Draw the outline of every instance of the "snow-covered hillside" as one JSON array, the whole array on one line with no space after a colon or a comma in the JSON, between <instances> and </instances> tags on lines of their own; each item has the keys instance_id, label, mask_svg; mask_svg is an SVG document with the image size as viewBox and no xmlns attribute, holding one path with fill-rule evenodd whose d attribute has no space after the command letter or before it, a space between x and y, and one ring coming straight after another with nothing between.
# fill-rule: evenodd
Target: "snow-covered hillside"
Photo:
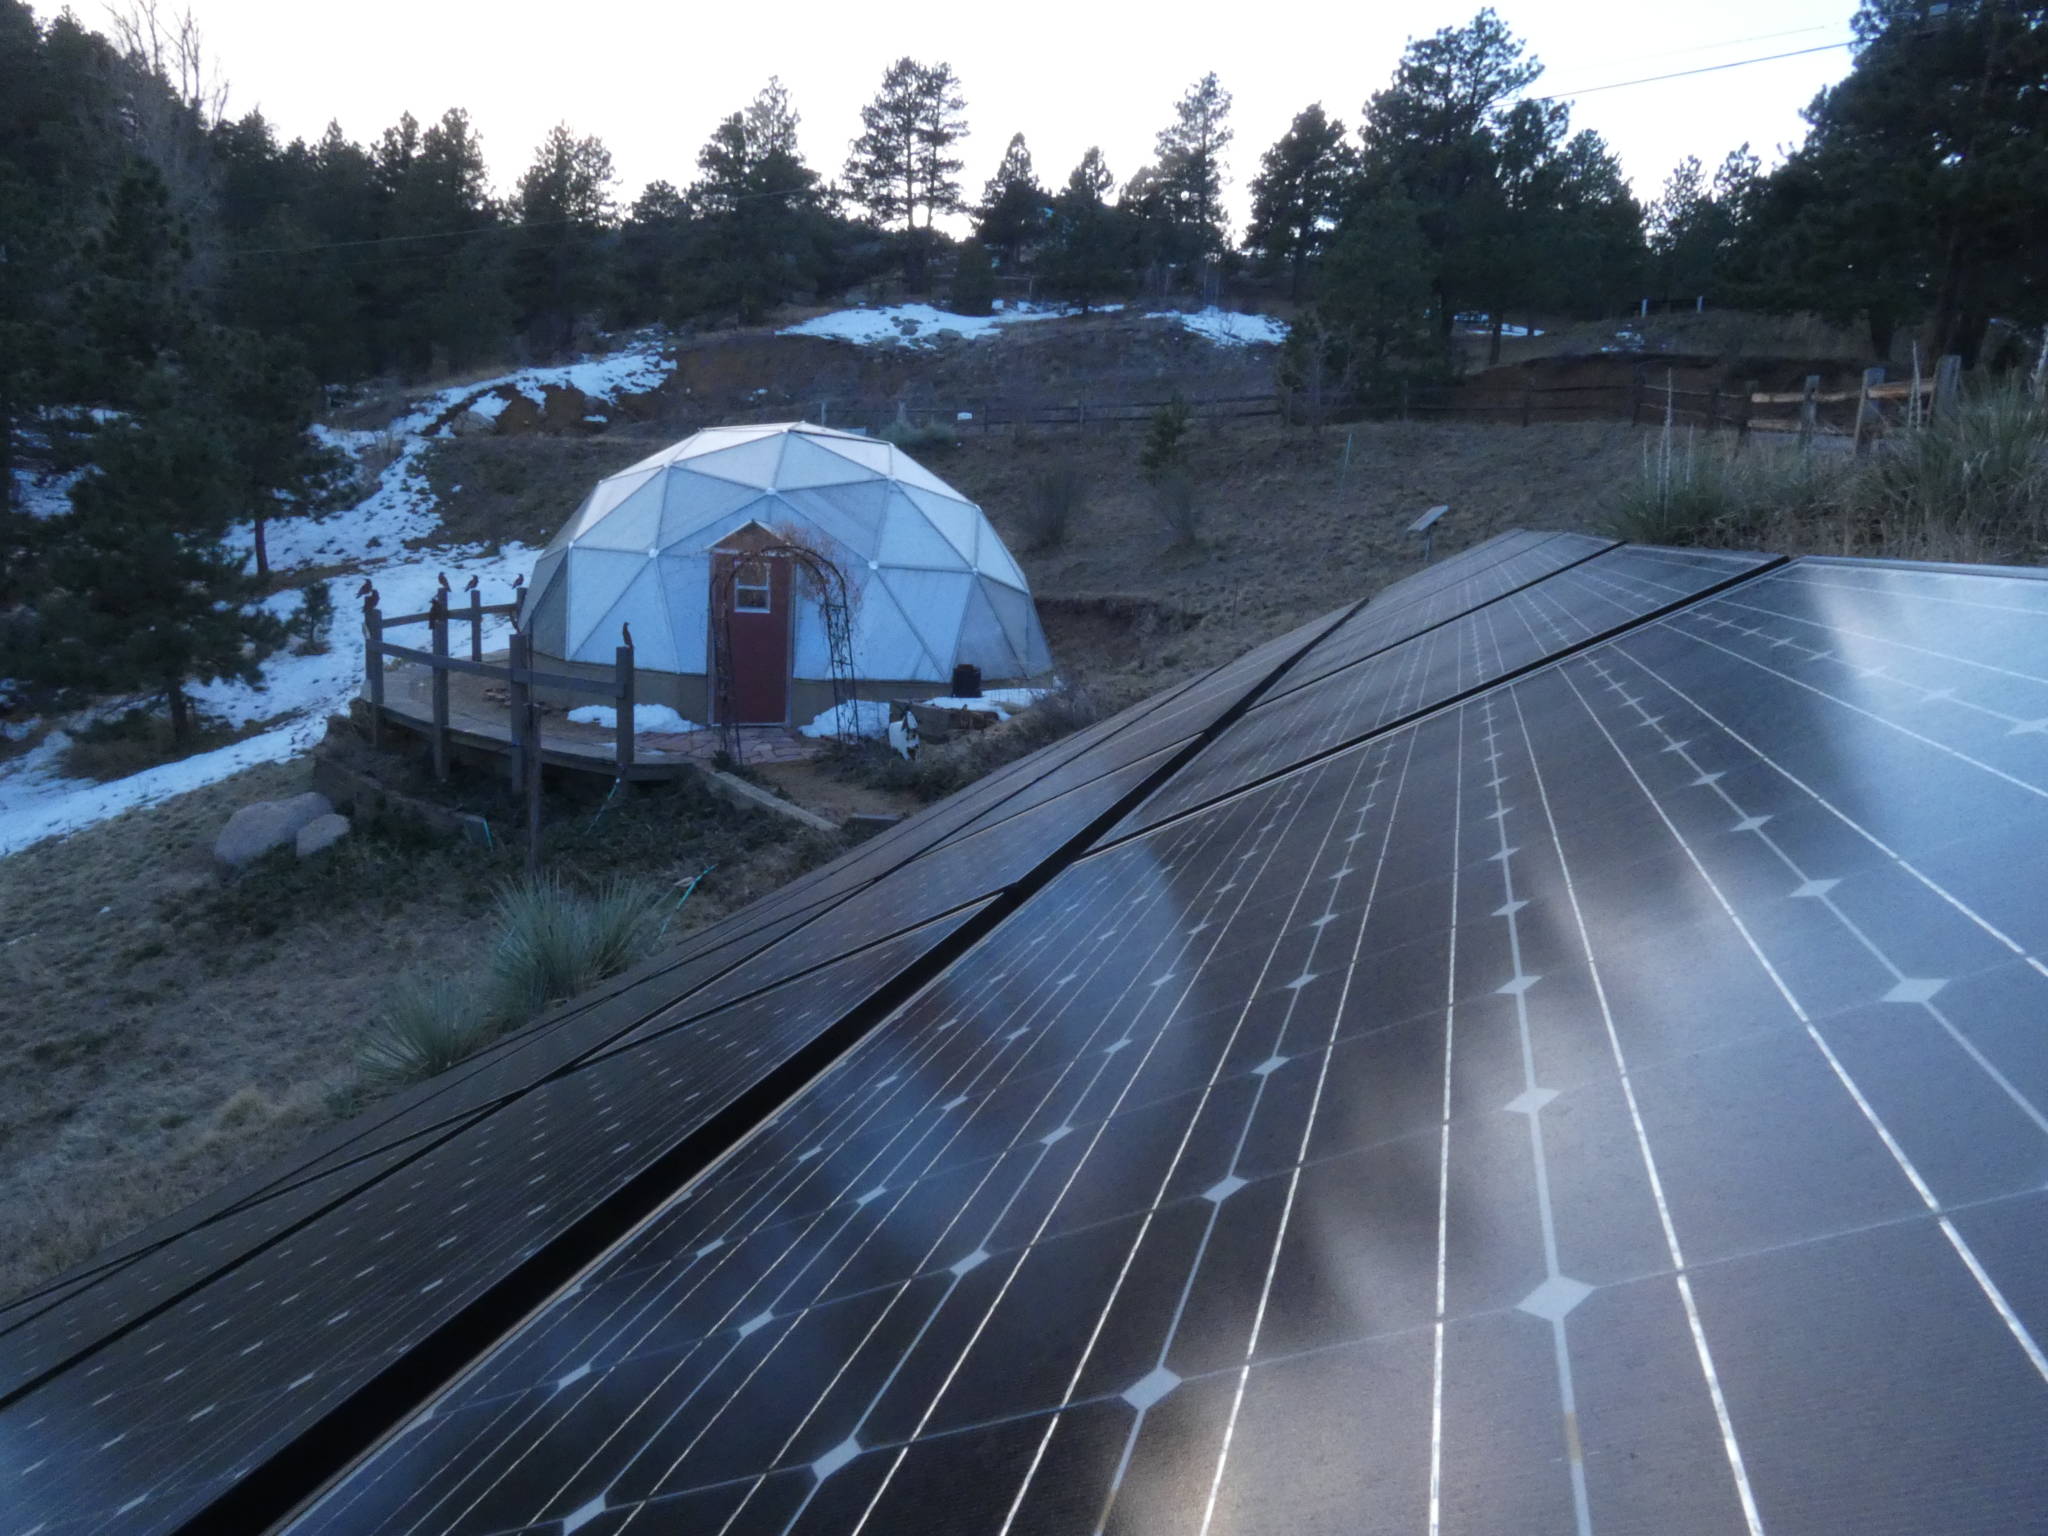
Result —
<instances>
[{"instance_id":1,"label":"snow-covered hillside","mask_svg":"<svg viewBox=\"0 0 2048 1536\"><path fill-rule=\"evenodd\" d=\"M263 724L262 732L226 747L105 783L63 777L57 766L68 741L60 727L22 757L0 764L0 854L224 778L257 763L290 759L318 741L327 715L345 710L361 676L358 582L366 576L377 586L387 614L425 609L443 573L458 591L475 574L488 603L509 600L513 578L530 570L538 551L519 545L504 545L494 556L475 546L433 545L441 518L419 460L431 436L448 434L447 420L463 406L489 414L516 393L542 403L547 389L573 387L598 404L656 388L672 367L653 338L640 338L620 352L564 367L530 369L442 391L418 402L382 432L320 432L327 442L356 457L375 443L397 440L401 450L359 504L321 519L287 519L267 525L266 546L271 566L287 584L296 569L343 567L346 573L325 578L333 609L325 654L301 657L288 646L266 661L262 685L214 684L192 690L199 707L236 725ZM301 602L294 582L268 600L280 617L293 613ZM486 627L486 648L505 643L503 620ZM250 528L235 535L244 548L254 543ZM63 507L38 505L45 515L61 514Z\"/></svg>"},{"instance_id":2,"label":"snow-covered hillside","mask_svg":"<svg viewBox=\"0 0 2048 1536\"><path fill-rule=\"evenodd\" d=\"M966 316L919 303L834 311L783 329L777 334L831 338L863 345L932 347L948 337L980 341L1021 323L1059 318L1075 312L1059 307L1017 303L1005 306L986 316ZM1149 311L1144 318L1175 323L1222 346L1277 345L1288 335L1285 323L1268 316L1233 312L1211 307L1196 311ZM1093 313L1115 313L1125 306L1115 304L1096 306Z\"/></svg>"}]
</instances>

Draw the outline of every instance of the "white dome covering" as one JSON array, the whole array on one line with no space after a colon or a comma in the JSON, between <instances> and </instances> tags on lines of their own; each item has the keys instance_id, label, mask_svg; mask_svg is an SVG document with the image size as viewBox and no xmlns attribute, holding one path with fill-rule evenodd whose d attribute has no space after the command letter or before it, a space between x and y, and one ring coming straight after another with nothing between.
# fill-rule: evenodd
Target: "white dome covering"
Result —
<instances>
[{"instance_id":1,"label":"white dome covering","mask_svg":"<svg viewBox=\"0 0 2048 1536\"><path fill-rule=\"evenodd\" d=\"M539 652L572 661L611 664L622 624L631 624L639 669L690 674L707 672L712 549L749 524L797 538L835 562L852 591L854 659L860 679L949 681L956 663L974 664L989 678L1020 678L1050 671L1050 657L1025 577L980 508L887 441L802 423L706 429L600 482L543 552L532 577L524 620ZM791 669L797 679L828 679L831 671L823 619L814 601L798 601Z\"/></svg>"}]
</instances>

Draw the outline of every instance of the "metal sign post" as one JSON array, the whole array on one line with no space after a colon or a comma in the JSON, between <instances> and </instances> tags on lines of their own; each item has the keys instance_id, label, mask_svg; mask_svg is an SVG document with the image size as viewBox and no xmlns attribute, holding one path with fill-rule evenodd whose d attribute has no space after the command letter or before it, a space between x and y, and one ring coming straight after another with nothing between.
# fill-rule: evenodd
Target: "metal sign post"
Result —
<instances>
[{"instance_id":1,"label":"metal sign post","mask_svg":"<svg viewBox=\"0 0 2048 1536\"><path fill-rule=\"evenodd\" d=\"M1433 547L1434 525L1450 510L1447 504L1433 507L1421 515L1408 527L1407 532L1421 535L1423 539L1423 558L1426 564L1433 558Z\"/></svg>"}]
</instances>

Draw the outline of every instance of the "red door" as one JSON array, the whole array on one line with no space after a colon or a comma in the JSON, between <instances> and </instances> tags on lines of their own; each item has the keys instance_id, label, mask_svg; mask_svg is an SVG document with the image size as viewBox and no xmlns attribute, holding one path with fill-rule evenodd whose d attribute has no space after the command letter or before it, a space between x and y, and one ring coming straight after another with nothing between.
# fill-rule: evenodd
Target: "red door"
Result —
<instances>
[{"instance_id":1,"label":"red door","mask_svg":"<svg viewBox=\"0 0 2048 1536\"><path fill-rule=\"evenodd\" d=\"M712 613L717 614L721 590L729 596L734 708L738 724L787 724L792 632L790 562L782 558L750 558L742 553L720 552L714 565Z\"/></svg>"}]
</instances>

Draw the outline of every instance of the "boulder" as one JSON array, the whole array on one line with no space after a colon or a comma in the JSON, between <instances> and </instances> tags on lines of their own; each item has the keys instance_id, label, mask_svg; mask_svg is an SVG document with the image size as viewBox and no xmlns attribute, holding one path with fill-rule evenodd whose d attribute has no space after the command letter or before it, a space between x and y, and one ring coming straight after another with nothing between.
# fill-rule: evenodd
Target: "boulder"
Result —
<instances>
[{"instance_id":1,"label":"boulder","mask_svg":"<svg viewBox=\"0 0 2048 1536\"><path fill-rule=\"evenodd\" d=\"M309 792L282 800L254 802L237 810L220 832L213 847L216 860L234 869L242 866L272 849L293 841L304 826L318 818L332 814L334 807L323 794Z\"/></svg>"},{"instance_id":2,"label":"boulder","mask_svg":"<svg viewBox=\"0 0 2048 1536\"><path fill-rule=\"evenodd\" d=\"M301 827L296 836L295 844L298 857L303 859L323 851L349 833L352 824L348 818L339 814L330 813L318 817Z\"/></svg>"}]
</instances>

